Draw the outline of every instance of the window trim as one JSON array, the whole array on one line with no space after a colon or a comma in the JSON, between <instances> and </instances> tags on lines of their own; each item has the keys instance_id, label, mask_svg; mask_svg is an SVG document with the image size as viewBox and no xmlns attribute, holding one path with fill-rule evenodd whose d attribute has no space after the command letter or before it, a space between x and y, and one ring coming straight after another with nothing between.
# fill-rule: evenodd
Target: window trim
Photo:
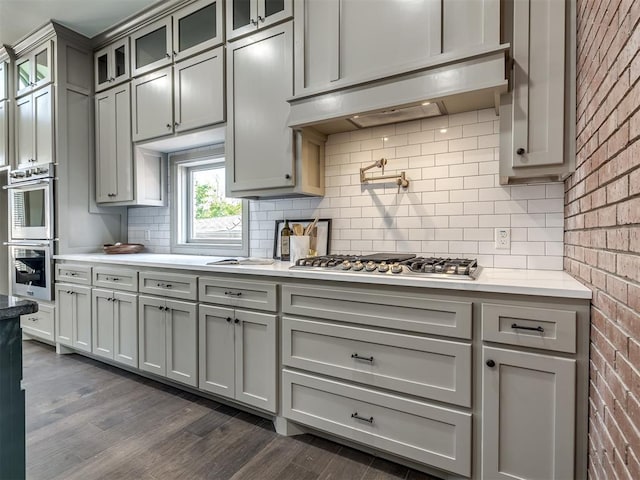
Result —
<instances>
[{"instance_id":1,"label":"window trim","mask_svg":"<svg viewBox=\"0 0 640 480\"><path fill-rule=\"evenodd\" d=\"M169 159L171 170L170 184L171 188L170 227L170 243L171 253L219 256L249 256L249 204L248 200L242 200L242 242L237 246L219 243L210 243L206 241L189 241L190 229L186 223L185 215L190 215L191 206L184 206L185 196L189 179L184 167L194 167L203 166L213 161L224 163L225 153L223 145L214 145L170 154Z\"/></svg>"}]
</instances>

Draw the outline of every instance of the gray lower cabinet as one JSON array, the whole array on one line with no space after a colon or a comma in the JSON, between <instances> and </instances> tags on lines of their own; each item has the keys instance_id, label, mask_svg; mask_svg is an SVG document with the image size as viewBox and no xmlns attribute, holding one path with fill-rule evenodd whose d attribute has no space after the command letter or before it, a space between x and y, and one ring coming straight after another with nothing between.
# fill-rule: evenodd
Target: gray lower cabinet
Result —
<instances>
[{"instance_id":1,"label":"gray lower cabinet","mask_svg":"<svg viewBox=\"0 0 640 480\"><path fill-rule=\"evenodd\" d=\"M23 332L30 337L34 337L50 341L55 341L55 332L54 321L55 309L53 305L49 305L39 302L38 308L38 312L21 316L21 325Z\"/></svg>"},{"instance_id":2,"label":"gray lower cabinet","mask_svg":"<svg viewBox=\"0 0 640 480\"><path fill-rule=\"evenodd\" d=\"M55 326L56 336L56 342L72 348L88 352L92 351L91 294L91 288L77 285L56 283L55 288L56 303L55 314L56 322Z\"/></svg>"},{"instance_id":3,"label":"gray lower cabinet","mask_svg":"<svg viewBox=\"0 0 640 480\"><path fill-rule=\"evenodd\" d=\"M138 340L137 295L135 294L102 289L93 289L92 296L92 350L95 355L104 357L132 367L138 368Z\"/></svg>"},{"instance_id":4,"label":"gray lower cabinet","mask_svg":"<svg viewBox=\"0 0 640 480\"><path fill-rule=\"evenodd\" d=\"M133 185L134 177L132 156L131 125L130 85L126 83L95 95L96 167L96 202L101 203L129 201L133 200Z\"/></svg>"},{"instance_id":5,"label":"gray lower cabinet","mask_svg":"<svg viewBox=\"0 0 640 480\"><path fill-rule=\"evenodd\" d=\"M228 397L273 413L277 412L276 389L277 381L276 372L277 360L276 315L200 304L199 313L199 388L220 395Z\"/></svg>"},{"instance_id":6,"label":"gray lower cabinet","mask_svg":"<svg viewBox=\"0 0 640 480\"><path fill-rule=\"evenodd\" d=\"M138 309L139 345L139 369L167 377L172 380L196 387L198 383L197 305L193 303L140 295Z\"/></svg>"},{"instance_id":7,"label":"gray lower cabinet","mask_svg":"<svg viewBox=\"0 0 640 480\"><path fill-rule=\"evenodd\" d=\"M483 346L482 400L482 478L496 480L532 479L561 480L574 478L575 442L576 361L572 359Z\"/></svg>"}]
</instances>

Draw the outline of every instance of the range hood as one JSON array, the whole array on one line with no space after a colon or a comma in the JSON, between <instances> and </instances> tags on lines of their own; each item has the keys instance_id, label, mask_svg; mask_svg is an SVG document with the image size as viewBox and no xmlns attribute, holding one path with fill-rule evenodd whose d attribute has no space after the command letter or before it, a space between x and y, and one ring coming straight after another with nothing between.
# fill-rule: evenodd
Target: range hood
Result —
<instances>
[{"instance_id":1,"label":"range hood","mask_svg":"<svg viewBox=\"0 0 640 480\"><path fill-rule=\"evenodd\" d=\"M506 44L492 49L474 53L470 56L439 55L433 63L410 69L392 76L345 85L331 91L307 92L289 99L290 107L289 126L295 129L311 126L326 135L386 124L486 108L494 108L498 110L501 94L507 92L508 84L505 58L510 45Z\"/></svg>"}]
</instances>

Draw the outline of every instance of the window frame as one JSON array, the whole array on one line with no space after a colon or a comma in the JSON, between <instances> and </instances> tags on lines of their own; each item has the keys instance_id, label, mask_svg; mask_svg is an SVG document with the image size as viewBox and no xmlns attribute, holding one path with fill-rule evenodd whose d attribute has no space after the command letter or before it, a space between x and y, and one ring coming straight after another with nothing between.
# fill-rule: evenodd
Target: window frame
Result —
<instances>
[{"instance_id":1,"label":"window frame","mask_svg":"<svg viewBox=\"0 0 640 480\"><path fill-rule=\"evenodd\" d=\"M249 204L248 200L242 200L242 237L239 246L220 241L196 240L192 239L191 227L193 208L189 194L190 175L192 171L203 170L211 164L220 163L220 168L226 168L224 145L216 145L169 154L169 160L171 167L171 180L170 237L171 253L218 256L249 257Z\"/></svg>"}]
</instances>

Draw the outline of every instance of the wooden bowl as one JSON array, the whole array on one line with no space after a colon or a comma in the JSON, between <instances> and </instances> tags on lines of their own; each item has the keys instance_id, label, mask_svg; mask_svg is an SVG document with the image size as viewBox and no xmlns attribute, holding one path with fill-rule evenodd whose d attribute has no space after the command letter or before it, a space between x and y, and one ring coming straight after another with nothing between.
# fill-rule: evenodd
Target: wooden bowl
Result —
<instances>
[{"instance_id":1,"label":"wooden bowl","mask_svg":"<svg viewBox=\"0 0 640 480\"><path fill-rule=\"evenodd\" d=\"M103 247L104 252L108 254L128 254L139 253L144 250L144 245L135 243L123 243L119 244L105 244Z\"/></svg>"}]
</instances>

